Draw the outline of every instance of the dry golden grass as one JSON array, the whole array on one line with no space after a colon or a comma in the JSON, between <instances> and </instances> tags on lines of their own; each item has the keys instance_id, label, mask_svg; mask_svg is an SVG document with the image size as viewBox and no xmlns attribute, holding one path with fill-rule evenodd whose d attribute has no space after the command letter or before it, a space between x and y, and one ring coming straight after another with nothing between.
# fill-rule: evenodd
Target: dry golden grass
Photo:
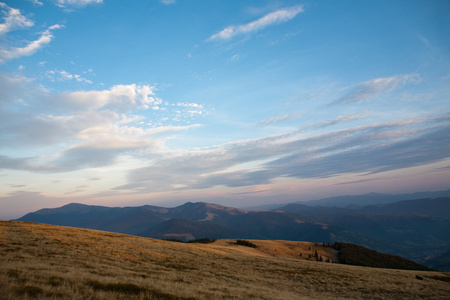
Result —
<instances>
[{"instance_id":1,"label":"dry golden grass","mask_svg":"<svg viewBox=\"0 0 450 300\"><path fill-rule=\"evenodd\" d=\"M225 254L238 254L236 253L266 257L280 257L301 259L308 260L317 260L314 256L316 252L321 257L323 261L337 262L338 260L337 256L338 252L332 248L328 247L324 247L319 243L275 240L252 240L250 241L258 247L256 248L235 245L236 240L224 239L223 240L219 240L211 244L202 245L200 251L210 251L214 253Z\"/></svg>"},{"instance_id":2,"label":"dry golden grass","mask_svg":"<svg viewBox=\"0 0 450 300\"><path fill-rule=\"evenodd\" d=\"M335 254L318 245L309 243L278 241L253 241L259 248L251 248L234 244L235 240L220 240L210 244L184 244L106 232L21 222L4 222L0 223L0 299L25 299L30 298L53 299L320 299L335 298L400 299L450 299L450 274L441 272L408 271L367 268L304 260L305 256L317 250L320 255L332 258Z\"/></svg>"}]
</instances>

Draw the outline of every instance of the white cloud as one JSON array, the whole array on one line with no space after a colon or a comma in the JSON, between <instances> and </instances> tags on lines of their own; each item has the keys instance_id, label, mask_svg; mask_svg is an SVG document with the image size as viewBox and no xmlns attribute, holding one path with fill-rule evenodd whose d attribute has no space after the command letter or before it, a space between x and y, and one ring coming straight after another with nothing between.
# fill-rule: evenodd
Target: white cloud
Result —
<instances>
[{"instance_id":1,"label":"white cloud","mask_svg":"<svg viewBox=\"0 0 450 300\"><path fill-rule=\"evenodd\" d=\"M8 6L4 3L0 2L0 8L2 9L1 14L6 15L4 23L0 23L0 35L6 34L8 32L13 30L25 28L34 26L34 22L28 19L20 13L19 9L12 8Z\"/></svg>"},{"instance_id":2,"label":"white cloud","mask_svg":"<svg viewBox=\"0 0 450 300\"><path fill-rule=\"evenodd\" d=\"M43 3L37 0L28 0L31 1L34 5L41 6L43 5Z\"/></svg>"},{"instance_id":3,"label":"white cloud","mask_svg":"<svg viewBox=\"0 0 450 300\"><path fill-rule=\"evenodd\" d=\"M239 60L240 57L239 54L237 54L233 55L229 60L232 62L236 62L235 61Z\"/></svg>"},{"instance_id":4,"label":"white cloud","mask_svg":"<svg viewBox=\"0 0 450 300\"><path fill-rule=\"evenodd\" d=\"M199 108L203 108L203 105L195 103L183 102L179 102L175 105L184 107Z\"/></svg>"},{"instance_id":5,"label":"white cloud","mask_svg":"<svg viewBox=\"0 0 450 300\"><path fill-rule=\"evenodd\" d=\"M82 7L92 4L98 4L103 2L103 0L56 0L56 5L60 7L65 7L69 6Z\"/></svg>"},{"instance_id":6,"label":"white cloud","mask_svg":"<svg viewBox=\"0 0 450 300\"><path fill-rule=\"evenodd\" d=\"M155 97L154 91L154 87L147 85L141 85L131 84L129 85L115 85L108 90L96 91L83 91L69 92L53 95L49 95L47 99L52 106L76 111L97 110L101 108L117 110L129 110L134 108L143 109L158 107L164 102L159 98Z\"/></svg>"},{"instance_id":7,"label":"white cloud","mask_svg":"<svg viewBox=\"0 0 450 300\"><path fill-rule=\"evenodd\" d=\"M144 154L149 155L165 150L164 141L177 132L197 127L200 125L172 126L168 125L151 128L142 124L147 122L148 114L137 114L136 109L146 110L161 105L163 101L155 96L154 87L146 85L117 85L107 90L99 91L79 91L53 94L38 86L31 80L23 77L11 77L0 73L0 169L11 169L50 173L55 172L67 172L87 168L108 166L115 164L122 156L131 156L135 159L140 159ZM201 105L180 102L180 109L193 110ZM21 149L32 155L14 157Z\"/></svg>"},{"instance_id":8,"label":"white cloud","mask_svg":"<svg viewBox=\"0 0 450 300\"><path fill-rule=\"evenodd\" d=\"M288 21L294 18L298 14L304 11L303 6L301 5L297 5L295 6L278 10L274 12L268 14L255 21L242 25L232 25L215 34L211 36L208 40L226 40L231 38L237 35L247 33L258 31L268 26L275 24L283 23Z\"/></svg>"},{"instance_id":9,"label":"white cloud","mask_svg":"<svg viewBox=\"0 0 450 300\"><path fill-rule=\"evenodd\" d=\"M389 77L382 78L378 78L364 82L352 87L348 93L344 96L333 102L330 104L340 104L360 102L369 99L374 98L378 96L383 93L389 92L401 85L403 85L409 82L417 82L421 79L418 74L408 74L404 75L400 75Z\"/></svg>"},{"instance_id":10,"label":"white cloud","mask_svg":"<svg viewBox=\"0 0 450 300\"><path fill-rule=\"evenodd\" d=\"M80 76L81 75L76 74L72 74L64 70L51 70L46 72L46 75L53 80L75 80L78 82L82 82L91 84L93 83L92 81ZM55 79L55 76L59 76L57 77Z\"/></svg>"},{"instance_id":11,"label":"white cloud","mask_svg":"<svg viewBox=\"0 0 450 300\"><path fill-rule=\"evenodd\" d=\"M51 42L54 37L52 33L52 30L63 28L62 25L58 24L51 26L41 34L41 36L36 40L29 43L24 47L15 47L6 49L1 47L0 52L0 64L15 58L18 58L24 56L28 56L33 54L43 47Z\"/></svg>"}]
</instances>

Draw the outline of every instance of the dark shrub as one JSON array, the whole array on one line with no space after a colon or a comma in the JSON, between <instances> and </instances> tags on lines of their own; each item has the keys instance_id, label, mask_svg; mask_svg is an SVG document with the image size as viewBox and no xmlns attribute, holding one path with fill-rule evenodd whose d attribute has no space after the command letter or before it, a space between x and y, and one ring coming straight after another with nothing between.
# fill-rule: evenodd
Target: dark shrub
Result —
<instances>
[{"instance_id":1,"label":"dark shrub","mask_svg":"<svg viewBox=\"0 0 450 300\"><path fill-rule=\"evenodd\" d=\"M253 243L249 241L245 240L237 240L235 244L249 247L256 248L258 247Z\"/></svg>"}]
</instances>

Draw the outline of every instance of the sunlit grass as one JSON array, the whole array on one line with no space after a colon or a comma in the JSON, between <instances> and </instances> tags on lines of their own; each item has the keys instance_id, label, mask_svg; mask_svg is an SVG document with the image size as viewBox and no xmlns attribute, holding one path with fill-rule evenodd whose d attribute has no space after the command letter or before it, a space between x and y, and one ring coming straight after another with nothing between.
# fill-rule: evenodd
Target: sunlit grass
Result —
<instances>
[{"instance_id":1,"label":"sunlit grass","mask_svg":"<svg viewBox=\"0 0 450 300\"><path fill-rule=\"evenodd\" d=\"M236 240L220 240L207 244L186 244L98 231L20 222L0 222L0 279L1 299L18 299L31 298L54 299L277 299L325 298L410 299L424 298L431 299L446 299L450 294L449 274L441 272L410 271L367 268L306 260L306 256L317 251L324 257L333 257L334 253L328 253L319 244L278 241L252 241L258 248L235 245Z\"/></svg>"}]
</instances>

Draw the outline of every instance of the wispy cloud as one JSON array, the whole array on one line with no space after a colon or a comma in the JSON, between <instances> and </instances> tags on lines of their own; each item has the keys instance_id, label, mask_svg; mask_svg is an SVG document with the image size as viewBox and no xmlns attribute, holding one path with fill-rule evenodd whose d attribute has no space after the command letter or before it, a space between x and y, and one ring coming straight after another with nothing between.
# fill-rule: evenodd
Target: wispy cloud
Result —
<instances>
[{"instance_id":1,"label":"wispy cloud","mask_svg":"<svg viewBox=\"0 0 450 300\"><path fill-rule=\"evenodd\" d=\"M159 0L159 2L165 5L175 4L176 2L176 0Z\"/></svg>"},{"instance_id":2,"label":"wispy cloud","mask_svg":"<svg viewBox=\"0 0 450 300\"><path fill-rule=\"evenodd\" d=\"M203 189L221 185L231 187L247 186L270 183L277 178L289 177L306 178L323 178L346 174L370 174L423 165L450 158L450 117L447 115L442 117L431 117L422 119L402 120L386 123L373 124L334 131L324 134L303 138L290 134L225 144L210 150L189 152L182 155L164 157L148 166L130 171L127 184L116 188L120 190L129 190L143 193L157 190L190 189Z\"/></svg>"},{"instance_id":3,"label":"wispy cloud","mask_svg":"<svg viewBox=\"0 0 450 300\"><path fill-rule=\"evenodd\" d=\"M408 74L404 75L399 75L390 77L378 78L364 82L350 88L349 92L344 96L332 102L331 104L343 104L361 102L368 99L374 98L384 93L389 92L393 90L399 86L403 85L409 82L416 82L420 80L419 75L415 74Z\"/></svg>"},{"instance_id":4,"label":"wispy cloud","mask_svg":"<svg viewBox=\"0 0 450 300\"><path fill-rule=\"evenodd\" d=\"M226 40L231 38L237 35L258 31L268 26L272 25L286 22L292 19L304 10L302 5L297 5L292 7L281 9L274 12L269 13L257 20L246 24L240 25L232 25L227 27L221 31L211 36L208 40Z\"/></svg>"},{"instance_id":5,"label":"wispy cloud","mask_svg":"<svg viewBox=\"0 0 450 300\"><path fill-rule=\"evenodd\" d=\"M31 1L34 5L41 6L43 5L43 3L37 0L28 0Z\"/></svg>"},{"instance_id":6,"label":"wispy cloud","mask_svg":"<svg viewBox=\"0 0 450 300\"><path fill-rule=\"evenodd\" d=\"M0 35L6 34L8 32L13 30L25 28L34 26L34 22L28 19L22 15L19 9L12 8L8 6L4 3L0 2L1 13L6 16L4 18L4 23L0 23Z\"/></svg>"},{"instance_id":7,"label":"wispy cloud","mask_svg":"<svg viewBox=\"0 0 450 300\"><path fill-rule=\"evenodd\" d=\"M103 0L56 0L56 5L60 7L66 7L70 6L79 7L83 7L87 5L94 4L98 4L103 2Z\"/></svg>"},{"instance_id":8,"label":"wispy cloud","mask_svg":"<svg viewBox=\"0 0 450 300\"><path fill-rule=\"evenodd\" d=\"M64 70L50 70L46 72L46 75L52 80L74 80L78 82L82 82L91 84L94 83L90 80L80 76L81 75L76 74L72 74Z\"/></svg>"},{"instance_id":9,"label":"wispy cloud","mask_svg":"<svg viewBox=\"0 0 450 300\"><path fill-rule=\"evenodd\" d=\"M271 125L286 122L297 119L301 117L301 114L297 113L291 113L293 114L288 114L281 116L274 117L264 120L259 123L262 125Z\"/></svg>"},{"instance_id":10,"label":"wispy cloud","mask_svg":"<svg viewBox=\"0 0 450 300\"><path fill-rule=\"evenodd\" d=\"M231 193L228 195L242 195L255 194L267 192L271 191L270 189L267 189L263 190L253 191L245 192Z\"/></svg>"},{"instance_id":11,"label":"wispy cloud","mask_svg":"<svg viewBox=\"0 0 450 300\"><path fill-rule=\"evenodd\" d=\"M362 114L354 113L356 114L350 114L339 116L334 119L323 121L315 124L311 127L320 128L324 128L332 126L343 123L350 122L356 120L362 119L366 117L366 115Z\"/></svg>"},{"instance_id":12,"label":"wispy cloud","mask_svg":"<svg viewBox=\"0 0 450 300\"><path fill-rule=\"evenodd\" d=\"M33 54L51 42L54 37L52 33L53 30L63 28L63 26L58 24L54 24L56 25L51 26L41 34L41 35L37 40L30 42L24 47L0 48L0 64L4 63L7 61L24 56L28 56Z\"/></svg>"}]
</instances>

